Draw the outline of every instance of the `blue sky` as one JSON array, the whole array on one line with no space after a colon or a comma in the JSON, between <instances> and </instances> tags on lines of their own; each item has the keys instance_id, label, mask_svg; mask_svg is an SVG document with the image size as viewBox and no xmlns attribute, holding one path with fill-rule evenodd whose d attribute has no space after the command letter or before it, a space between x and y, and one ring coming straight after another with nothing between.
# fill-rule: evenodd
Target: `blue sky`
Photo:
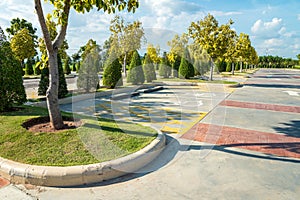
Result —
<instances>
[{"instance_id":1,"label":"blue sky","mask_svg":"<svg viewBox=\"0 0 300 200\"><path fill-rule=\"evenodd\" d=\"M140 20L145 30L147 41L155 45L159 44L162 50L168 50L167 41L171 39L175 33L179 34L186 32L191 22L200 20L209 13L213 14L220 23L226 23L230 18L235 22L233 26L237 33L243 32L249 34L251 38L252 44L256 49L259 55L264 55L268 54L294 58L300 51L300 1L296 0L245 0L241 1L235 0L193 0L189 1L185 0L140 0L140 6L135 14L130 14L123 12L121 14L127 21ZM76 52L80 46L84 45L91 37L101 44L109 37L109 24L113 16L99 12L93 11L84 15L72 12L67 37L70 47L69 54ZM33 23L34 26L40 29L34 11L33 0L8 0L0 2L0 25L4 30L8 27L11 19L17 17L24 18ZM50 7L49 5L45 8L50 12Z\"/></svg>"}]
</instances>

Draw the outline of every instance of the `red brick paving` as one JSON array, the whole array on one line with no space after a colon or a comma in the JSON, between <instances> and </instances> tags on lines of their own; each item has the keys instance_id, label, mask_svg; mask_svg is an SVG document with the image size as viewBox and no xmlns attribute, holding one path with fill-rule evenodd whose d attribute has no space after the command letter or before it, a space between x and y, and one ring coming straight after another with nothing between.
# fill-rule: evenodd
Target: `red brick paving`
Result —
<instances>
[{"instance_id":1,"label":"red brick paving","mask_svg":"<svg viewBox=\"0 0 300 200\"><path fill-rule=\"evenodd\" d=\"M279 156L296 158L300 158L300 138L290 137L289 136L270 133L243 129L224 126L213 125L209 124L202 123L198 123L193 127L185 134L181 137L183 138L207 143L239 148L256 151L268 154Z\"/></svg>"},{"instance_id":2,"label":"red brick paving","mask_svg":"<svg viewBox=\"0 0 300 200\"><path fill-rule=\"evenodd\" d=\"M11 183L7 180L0 177L0 188L1 188L10 184Z\"/></svg>"},{"instance_id":3,"label":"red brick paving","mask_svg":"<svg viewBox=\"0 0 300 200\"><path fill-rule=\"evenodd\" d=\"M246 102L242 102L229 100L225 100L221 102L220 105L225 106L235 107L242 108L247 108L263 110L268 110L282 112L300 113L300 107L298 106L290 106L280 105L270 104L258 103Z\"/></svg>"}]
</instances>

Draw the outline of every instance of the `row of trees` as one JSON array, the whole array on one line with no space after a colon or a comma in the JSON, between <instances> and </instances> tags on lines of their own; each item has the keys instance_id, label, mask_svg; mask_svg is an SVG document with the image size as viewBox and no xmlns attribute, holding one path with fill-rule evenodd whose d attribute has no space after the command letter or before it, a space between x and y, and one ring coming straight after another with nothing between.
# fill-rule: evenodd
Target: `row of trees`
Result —
<instances>
[{"instance_id":1,"label":"row of trees","mask_svg":"<svg viewBox=\"0 0 300 200\"><path fill-rule=\"evenodd\" d=\"M142 83L145 79L150 82L154 79L153 68L159 68L159 74L163 77L167 78L171 76L189 78L207 71L210 64L211 80L215 64L223 62L230 63L234 63L239 62L241 67L244 62L248 65L257 64L258 58L255 49L251 46L251 42L247 34L242 33L238 36L231 26L234 23L230 20L227 24L219 25L217 20L210 14L203 19L197 22L192 22L188 29L188 33L180 37L180 42L174 46L170 53L165 53L162 58L159 58L159 52L153 52L157 49L151 47L149 51L141 62L137 51L140 47L143 40L144 33L140 22L137 21L130 24L125 24L123 19L117 17L112 23L110 29L112 33L111 37L104 46L103 54L100 53L101 49L91 40L88 46L81 49L79 53L72 56L73 64L79 71L80 76L89 78L82 78L83 82L77 84L85 90L93 90L98 87L93 81L100 67L104 66L103 83L109 87L113 87L122 83L122 70L128 81L134 84ZM73 9L77 12L82 13L89 12L92 8L96 8L105 12L113 13L117 10L122 10L127 9L128 12L134 11L139 5L138 0L107 1L103 0L92 1L80 0L73 1L69 0L64 0L48 1L54 6L53 15L55 18L55 23L49 15L45 17L43 12L41 0L34 0L34 5L41 28L43 36L43 40L39 40L39 45L42 55L38 63L39 68L48 70L46 76L50 80L46 90L46 96L51 125L56 129L63 128L63 123L58 104L59 88L59 75L62 74L61 60L68 65L70 58L64 57L67 44L65 40L68 24L70 11ZM24 59L30 60L35 51L30 51L26 52L18 51L24 47L18 44L23 40L11 38L11 48L20 65L24 65ZM36 38L32 35L31 38L23 36L33 34L29 30L17 31L14 34L20 34L28 47L37 46ZM58 25L60 27L59 31L55 30ZM154 67L148 67L150 62ZM71 70L65 69L65 74ZM191 39L193 43L187 43ZM170 45L174 45L171 40ZM102 58L102 63L98 62ZM19 55L20 52L25 53Z\"/></svg>"},{"instance_id":2,"label":"row of trees","mask_svg":"<svg viewBox=\"0 0 300 200\"><path fill-rule=\"evenodd\" d=\"M297 62L297 61L290 58L284 58L277 56L273 56L269 55L267 56L260 56L259 58L258 67L261 68L291 68L298 63Z\"/></svg>"}]
</instances>

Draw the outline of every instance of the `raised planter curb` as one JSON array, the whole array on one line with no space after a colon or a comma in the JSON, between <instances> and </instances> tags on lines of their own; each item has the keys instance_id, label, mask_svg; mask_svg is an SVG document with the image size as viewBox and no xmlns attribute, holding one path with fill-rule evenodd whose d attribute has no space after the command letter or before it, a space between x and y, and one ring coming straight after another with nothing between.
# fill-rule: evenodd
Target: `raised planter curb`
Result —
<instances>
[{"instance_id":1,"label":"raised planter curb","mask_svg":"<svg viewBox=\"0 0 300 200\"><path fill-rule=\"evenodd\" d=\"M85 165L65 167L43 166L24 164L9 160L0 157L0 176L8 180L12 183L19 184L29 184L43 186L54 186L59 187L76 186L97 183L122 176L129 173L133 173L145 166L154 160L161 152L164 148L166 143L166 136L158 130L158 137L152 141L149 145L139 151L124 157L110 161L100 163Z\"/></svg>"}]
</instances>

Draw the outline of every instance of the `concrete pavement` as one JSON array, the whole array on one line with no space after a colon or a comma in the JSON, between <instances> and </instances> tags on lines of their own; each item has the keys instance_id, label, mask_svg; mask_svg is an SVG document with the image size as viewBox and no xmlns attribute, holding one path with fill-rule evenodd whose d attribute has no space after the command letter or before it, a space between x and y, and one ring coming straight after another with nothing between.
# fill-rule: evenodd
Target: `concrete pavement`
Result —
<instances>
[{"instance_id":1,"label":"concrete pavement","mask_svg":"<svg viewBox=\"0 0 300 200\"><path fill-rule=\"evenodd\" d=\"M199 92L197 97L210 96L221 96L214 105L203 99L203 111L208 108L212 109L207 116L185 134L169 134L167 148L152 164L141 170L136 174L129 175L111 181L96 185L73 188L25 187L21 185L17 186L23 194L32 199L70 199L74 200L81 199L298 199L300 195L300 161L298 156L300 152L299 140L300 136L299 125L300 114L297 108L300 104L300 72L287 70L260 70L245 83L244 87L238 89L229 96L213 90ZM5 193L3 189L16 186L9 185L0 189L0 200ZM192 104L187 104L187 108L193 109ZM12 195L10 199L16 199Z\"/></svg>"}]
</instances>

